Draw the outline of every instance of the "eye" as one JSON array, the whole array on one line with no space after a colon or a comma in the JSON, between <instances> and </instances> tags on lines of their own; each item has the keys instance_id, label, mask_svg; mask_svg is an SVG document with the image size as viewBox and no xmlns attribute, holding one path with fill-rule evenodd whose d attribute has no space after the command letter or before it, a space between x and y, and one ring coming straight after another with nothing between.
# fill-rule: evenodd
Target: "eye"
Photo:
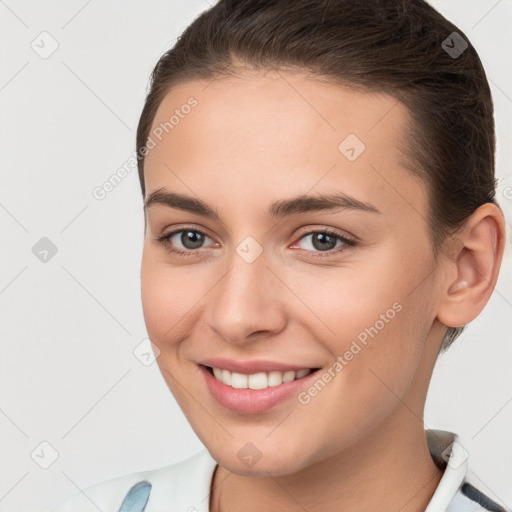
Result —
<instances>
[{"instance_id":1,"label":"eye","mask_svg":"<svg viewBox=\"0 0 512 512\"><path fill-rule=\"evenodd\" d=\"M327 229L322 229L324 230L311 231L303 235L298 242L307 240L303 249L308 252L312 252L314 257L326 257L347 250L347 246L355 246L355 240L350 239L334 231ZM337 248L339 250L332 250ZM340 250L339 247L343 247Z\"/></svg>"},{"instance_id":2,"label":"eye","mask_svg":"<svg viewBox=\"0 0 512 512\"><path fill-rule=\"evenodd\" d=\"M170 233L157 238L155 240L163 245L169 252L185 256L192 256L197 254L198 249L201 249L206 238L211 238L203 232L197 229L187 228L184 229L176 230Z\"/></svg>"},{"instance_id":3,"label":"eye","mask_svg":"<svg viewBox=\"0 0 512 512\"><path fill-rule=\"evenodd\" d=\"M327 257L345 251L349 247L357 245L355 241L329 229L321 229L323 230L311 231L306 233L301 236L296 244L309 238L309 240L302 249L309 253L314 257ZM203 247L205 240L211 238L202 231L195 228L183 228L157 238L155 240L163 245L168 252L176 254L180 256L189 257L197 255ZM213 246L218 245L214 242Z\"/></svg>"}]
</instances>

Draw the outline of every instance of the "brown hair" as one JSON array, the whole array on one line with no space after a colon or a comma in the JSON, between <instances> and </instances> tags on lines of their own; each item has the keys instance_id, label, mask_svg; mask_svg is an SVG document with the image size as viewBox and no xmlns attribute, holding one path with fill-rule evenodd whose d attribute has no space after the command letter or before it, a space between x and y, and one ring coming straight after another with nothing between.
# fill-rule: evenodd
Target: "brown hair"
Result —
<instances>
[{"instance_id":1,"label":"brown hair","mask_svg":"<svg viewBox=\"0 0 512 512\"><path fill-rule=\"evenodd\" d=\"M160 58L151 74L150 87L139 122L136 139L140 183L144 197L144 150L157 109L171 87L183 82L234 75L245 67L257 70L280 69L307 71L315 78L365 91L387 93L403 103L410 113L410 126L401 147L409 170L422 178L428 189L430 198L428 220L433 249L436 257L446 238L462 228L470 215L485 202L495 203L495 139L492 97L484 69L476 51L464 33L423 0L219 0L214 6L201 13L178 38L175 45ZM441 350L445 352L466 326L448 328Z\"/></svg>"}]
</instances>

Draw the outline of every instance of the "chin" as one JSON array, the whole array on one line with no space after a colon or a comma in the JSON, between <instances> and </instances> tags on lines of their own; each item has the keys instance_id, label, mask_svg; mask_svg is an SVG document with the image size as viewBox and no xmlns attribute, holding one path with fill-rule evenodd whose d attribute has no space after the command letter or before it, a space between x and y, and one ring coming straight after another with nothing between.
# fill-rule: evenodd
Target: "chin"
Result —
<instances>
[{"instance_id":1,"label":"chin","mask_svg":"<svg viewBox=\"0 0 512 512\"><path fill-rule=\"evenodd\" d=\"M299 457L291 451L287 451L279 450L277 454L275 450L269 450L269 454L265 455L265 451L258 450L255 446L250 443L246 443L241 449L236 450L235 455L223 451L219 452L208 449L212 455L222 467L230 472L240 476L255 477L268 477L269 473L273 476L277 477L292 474L303 468L306 463L302 458L303 454Z\"/></svg>"}]
</instances>

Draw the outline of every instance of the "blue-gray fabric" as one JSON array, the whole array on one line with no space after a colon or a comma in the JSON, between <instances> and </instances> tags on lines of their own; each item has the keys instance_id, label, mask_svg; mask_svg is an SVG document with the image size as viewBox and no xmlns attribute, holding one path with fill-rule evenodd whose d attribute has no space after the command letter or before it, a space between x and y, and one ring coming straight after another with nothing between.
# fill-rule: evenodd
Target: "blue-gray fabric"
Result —
<instances>
[{"instance_id":1,"label":"blue-gray fabric","mask_svg":"<svg viewBox=\"0 0 512 512\"><path fill-rule=\"evenodd\" d=\"M122 502L119 512L143 512L149 499L149 497L152 487L150 483L146 481L141 481L131 487Z\"/></svg>"}]
</instances>

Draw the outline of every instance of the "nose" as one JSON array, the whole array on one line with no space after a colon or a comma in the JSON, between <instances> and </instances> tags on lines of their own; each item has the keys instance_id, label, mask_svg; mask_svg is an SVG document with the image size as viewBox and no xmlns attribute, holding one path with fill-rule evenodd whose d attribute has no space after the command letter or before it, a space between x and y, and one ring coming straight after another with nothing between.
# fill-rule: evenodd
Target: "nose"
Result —
<instances>
[{"instance_id":1,"label":"nose","mask_svg":"<svg viewBox=\"0 0 512 512\"><path fill-rule=\"evenodd\" d=\"M284 329L287 321L285 303L286 298L285 294L286 288L269 264L264 251L255 261L248 262L234 250L229 269L212 291L207 317L207 323L223 340L233 344L246 344L267 337L271 337Z\"/></svg>"}]
</instances>

